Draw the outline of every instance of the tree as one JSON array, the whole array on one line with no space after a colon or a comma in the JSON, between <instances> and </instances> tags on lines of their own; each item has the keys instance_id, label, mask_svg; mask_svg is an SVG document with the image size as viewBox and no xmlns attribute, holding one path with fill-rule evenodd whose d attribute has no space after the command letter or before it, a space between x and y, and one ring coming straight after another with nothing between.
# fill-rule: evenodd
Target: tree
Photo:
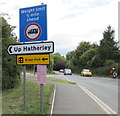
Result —
<instances>
[{"instance_id":1,"label":"tree","mask_svg":"<svg viewBox=\"0 0 120 116\"><path fill-rule=\"evenodd\" d=\"M8 24L6 20L2 17L1 16L0 20L2 23L2 32L1 31L0 33L2 33L2 36L0 39L2 40L2 89L8 89L13 88L20 83L20 70L21 70L20 66L17 66L16 63L16 57L13 55L9 55L7 52L7 48L9 44L16 43L16 37L13 37L12 30L13 32L13 27Z\"/></svg>"},{"instance_id":2,"label":"tree","mask_svg":"<svg viewBox=\"0 0 120 116\"><path fill-rule=\"evenodd\" d=\"M90 68L91 67L92 69L92 59L95 55L95 50L96 49L92 48L90 49L85 52L80 56L80 61L83 69L84 68Z\"/></svg>"},{"instance_id":3,"label":"tree","mask_svg":"<svg viewBox=\"0 0 120 116\"><path fill-rule=\"evenodd\" d=\"M50 63L51 64L47 65L47 68L51 71L53 71L54 63L54 54L50 54Z\"/></svg>"},{"instance_id":4,"label":"tree","mask_svg":"<svg viewBox=\"0 0 120 116\"><path fill-rule=\"evenodd\" d=\"M66 67L66 59L58 53L55 53L53 56L54 63L53 68L54 70L58 70L63 69Z\"/></svg>"},{"instance_id":5,"label":"tree","mask_svg":"<svg viewBox=\"0 0 120 116\"><path fill-rule=\"evenodd\" d=\"M83 54L92 48L94 48L96 45L95 44L93 45L88 42L82 41L84 42L79 43L79 44L76 49L75 51L69 52L66 56L67 60L67 64L68 68L71 68L73 72L80 72L81 69L87 65L85 59L83 58L87 57ZM92 55L92 52L91 53Z\"/></svg>"},{"instance_id":6,"label":"tree","mask_svg":"<svg viewBox=\"0 0 120 116\"><path fill-rule=\"evenodd\" d=\"M77 46L75 51L70 52L66 55L67 61L67 66L72 69L73 73L74 72L80 73L80 70L84 68L88 68L92 69L93 73L96 74L94 73L101 75L106 75L110 74L108 73L111 67L115 67L117 70L119 75L120 73L120 68L118 64L120 61L120 51L118 49L118 41L117 43L114 39L114 35L115 31L110 27L112 26L108 26L106 30L105 30L103 34L103 38L100 42L100 45L95 44L97 43L91 44L88 42L82 42Z\"/></svg>"},{"instance_id":7,"label":"tree","mask_svg":"<svg viewBox=\"0 0 120 116\"><path fill-rule=\"evenodd\" d=\"M71 60L74 56L74 51L70 51L72 52L68 52L66 55L66 59L67 61Z\"/></svg>"},{"instance_id":8,"label":"tree","mask_svg":"<svg viewBox=\"0 0 120 116\"><path fill-rule=\"evenodd\" d=\"M103 38L100 42L99 51L100 56L103 61L104 64L105 60L110 60L108 59L115 60L117 57L117 51L118 53L117 43L114 39L114 33L115 31L110 27L112 26L108 26L106 30L105 30L103 34Z\"/></svg>"},{"instance_id":9,"label":"tree","mask_svg":"<svg viewBox=\"0 0 120 116\"><path fill-rule=\"evenodd\" d=\"M74 51L70 51L72 52L68 52L66 55L66 59L67 63L66 61L66 67L72 69L74 71L73 61L72 61L74 58Z\"/></svg>"},{"instance_id":10,"label":"tree","mask_svg":"<svg viewBox=\"0 0 120 116\"><path fill-rule=\"evenodd\" d=\"M85 52L91 48L92 48L92 45L88 42L82 42L78 45L80 46L77 46L77 48L74 53L74 58L72 59L73 63L73 65L80 67L82 65L81 62L80 58Z\"/></svg>"}]
</instances>

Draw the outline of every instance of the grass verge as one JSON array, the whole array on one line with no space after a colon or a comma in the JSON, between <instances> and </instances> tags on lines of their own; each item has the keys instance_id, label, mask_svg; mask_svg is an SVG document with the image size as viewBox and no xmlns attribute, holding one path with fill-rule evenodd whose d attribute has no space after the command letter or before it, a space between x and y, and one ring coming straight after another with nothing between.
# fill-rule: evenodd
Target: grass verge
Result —
<instances>
[{"instance_id":1,"label":"grass verge","mask_svg":"<svg viewBox=\"0 0 120 116\"><path fill-rule=\"evenodd\" d=\"M58 82L64 83L75 84L77 83L69 81L59 79L48 77L47 80Z\"/></svg>"},{"instance_id":2,"label":"grass verge","mask_svg":"<svg viewBox=\"0 0 120 116\"><path fill-rule=\"evenodd\" d=\"M13 89L5 91L6 92L3 92L2 110L2 113L5 114L41 114L40 111L40 85L35 83L37 82L36 81L26 80L27 81L26 84L26 112L24 112L23 97L23 83L22 81L21 85ZM51 103L52 99L52 95L54 90L54 85L50 84L45 84L44 87L44 113L42 114L49 114L50 112Z\"/></svg>"},{"instance_id":3,"label":"grass verge","mask_svg":"<svg viewBox=\"0 0 120 116\"><path fill-rule=\"evenodd\" d=\"M75 84L77 83L69 81L68 81L55 78L47 77L47 80L52 81L64 83ZM32 78L33 78L37 79L37 76L36 75L32 76L33 75L27 75L27 77Z\"/></svg>"}]
</instances>

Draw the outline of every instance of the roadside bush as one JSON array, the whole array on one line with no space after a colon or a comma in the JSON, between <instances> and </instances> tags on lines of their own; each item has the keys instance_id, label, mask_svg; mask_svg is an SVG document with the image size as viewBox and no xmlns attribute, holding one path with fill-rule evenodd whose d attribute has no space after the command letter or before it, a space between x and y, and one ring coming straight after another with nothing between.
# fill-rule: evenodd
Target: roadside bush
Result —
<instances>
[{"instance_id":1,"label":"roadside bush","mask_svg":"<svg viewBox=\"0 0 120 116\"><path fill-rule=\"evenodd\" d=\"M113 60L106 60L106 62L104 64L105 67L109 67L113 68L114 66L117 70L118 66L118 64Z\"/></svg>"},{"instance_id":2,"label":"roadside bush","mask_svg":"<svg viewBox=\"0 0 120 116\"><path fill-rule=\"evenodd\" d=\"M15 37L15 35L11 32L13 31L15 27L8 24L6 20L2 17L0 17L0 22L2 22L2 30L0 30L0 32L2 35L2 37L0 38L2 42L2 89L9 89L13 88L19 84L20 82L20 77L21 67L16 65L16 56L14 55L10 55L7 53L7 49L9 45L10 44L14 44L18 43L15 41L17 41L17 37Z\"/></svg>"},{"instance_id":3,"label":"roadside bush","mask_svg":"<svg viewBox=\"0 0 120 116\"><path fill-rule=\"evenodd\" d=\"M7 52L7 48L10 43L11 43L10 40L11 39L5 39L4 37L3 42L2 57L2 89L8 89L13 88L20 83L20 77L21 67L16 65L16 57L13 55L9 55Z\"/></svg>"},{"instance_id":4,"label":"roadside bush","mask_svg":"<svg viewBox=\"0 0 120 116\"><path fill-rule=\"evenodd\" d=\"M93 74L97 75L106 76L110 75L109 70L110 72L110 69L105 67L100 67L97 69L93 70Z\"/></svg>"},{"instance_id":5,"label":"roadside bush","mask_svg":"<svg viewBox=\"0 0 120 116\"><path fill-rule=\"evenodd\" d=\"M93 74L97 75L106 76L110 76L109 70L110 71L113 67L117 70L115 71L118 71L118 65L115 61L111 60L106 60L106 62L105 62L103 67L98 67L98 68L93 70L92 68L92 70Z\"/></svg>"}]
</instances>

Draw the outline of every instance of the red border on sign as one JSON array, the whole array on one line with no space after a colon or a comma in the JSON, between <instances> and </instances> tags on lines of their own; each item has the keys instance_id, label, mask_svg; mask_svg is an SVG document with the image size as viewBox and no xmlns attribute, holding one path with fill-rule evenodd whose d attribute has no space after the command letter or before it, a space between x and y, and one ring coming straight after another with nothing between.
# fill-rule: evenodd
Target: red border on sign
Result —
<instances>
[{"instance_id":1,"label":"red border on sign","mask_svg":"<svg viewBox=\"0 0 120 116\"><path fill-rule=\"evenodd\" d=\"M42 29L41 29L40 25L39 25L36 23L32 23L28 25L27 26L25 30L25 36L30 40L34 40L38 39L38 38L41 34L42 33ZM38 35L38 36L32 39L29 37L28 36L26 33L28 27L32 25L36 25L39 29L40 31Z\"/></svg>"}]
</instances>

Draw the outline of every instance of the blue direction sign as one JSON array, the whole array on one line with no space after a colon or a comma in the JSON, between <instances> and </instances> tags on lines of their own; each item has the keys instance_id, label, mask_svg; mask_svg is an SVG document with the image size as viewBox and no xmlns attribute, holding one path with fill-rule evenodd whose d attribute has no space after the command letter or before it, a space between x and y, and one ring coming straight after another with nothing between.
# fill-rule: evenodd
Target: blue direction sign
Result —
<instances>
[{"instance_id":1,"label":"blue direction sign","mask_svg":"<svg viewBox=\"0 0 120 116\"><path fill-rule=\"evenodd\" d=\"M47 16L46 5L41 5L32 7L24 8L23 8L19 10L20 18L20 42L26 42L41 41L47 40Z\"/></svg>"}]
</instances>

